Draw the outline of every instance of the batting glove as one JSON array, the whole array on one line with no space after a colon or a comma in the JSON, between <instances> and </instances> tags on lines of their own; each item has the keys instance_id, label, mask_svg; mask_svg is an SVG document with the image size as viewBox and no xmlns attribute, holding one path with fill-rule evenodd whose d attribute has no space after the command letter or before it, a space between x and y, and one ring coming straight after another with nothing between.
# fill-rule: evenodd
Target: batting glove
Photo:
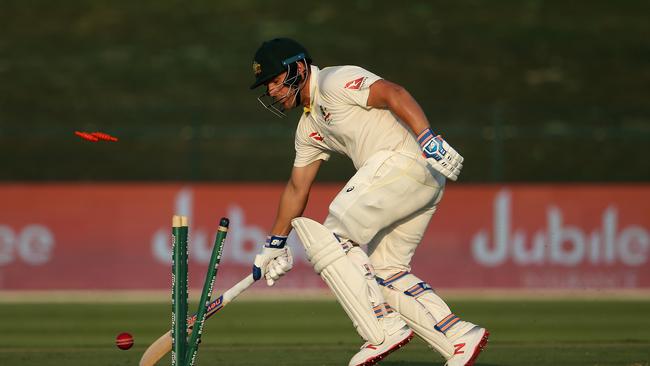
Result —
<instances>
[{"instance_id":1,"label":"batting glove","mask_svg":"<svg viewBox=\"0 0 650 366\"><path fill-rule=\"evenodd\" d=\"M465 159L439 135L435 135L430 128L427 128L419 135L417 139L423 151L423 155L435 169L449 179L453 181L457 180L463 166L462 162Z\"/></svg>"},{"instance_id":2,"label":"batting glove","mask_svg":"<svg viewBox=\"0 0 650 366\"><path fill-rule=\"evenodd\" d=\"M293 268L293 258L289 247L286 247L287 236L271 236L267 238L265 246L260 253L255 258L253 269L253 276L256 281L264 277L268 286L273 286L277 280Z\"/></svg>"}]
</instances>

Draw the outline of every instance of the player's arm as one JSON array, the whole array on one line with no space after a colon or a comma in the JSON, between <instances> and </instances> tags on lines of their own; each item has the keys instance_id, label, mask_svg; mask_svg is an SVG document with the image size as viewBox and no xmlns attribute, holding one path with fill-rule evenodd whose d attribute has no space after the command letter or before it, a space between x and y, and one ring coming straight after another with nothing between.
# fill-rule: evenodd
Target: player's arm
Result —
<instances>
[{"instance_id":1,"label":"player's arm","mask_svg":"<svg viewBox=\"0 0 650 366\"><path fill-rule=\"evenodd\" d=\"M462 168L463 157L444 140L441 136L434 133L424 112L418 103L406 89L399 85L382 79L375 82L369 87L367 106L377 108L385 108L391 111L413 131L425 157L430 160L433 167L448 178L455 181L458 177Z\"/></svg>"},{"instance_id":2,"label":"player's arm","mask_svg":"<svg viewBox=\"0 0 650 366\"><path fill-rule=\"evenodd\" d=\"M260 253L256 256L253 268L253 278L257 280L263 277L267 279L267 283L270 287L293 267L293 261L290 249L286 244L288 235L291 230L291 220L301 215L306 207L310 190L321 164L322 160L317 160L303 167L294 167L289 180L281 196L276 218L270 235Z\"/></svg>"},{"instance_id":3,"label":"player's arm","mask_svg":"<svg viewBox=\"0 0 650 366\"><path fill-rule=\"evenodd\" d=\"M281 196L276 219L271 231L271 235L287 236L291 230L291 220L301 215L305 209L308 199L310 190L323 160L317 160L303 167L293 167L291 176Z\"/></svg>"},{"instance_id":4,"label":"player's arm","mask_svg":"<svg viewBox=\"0 0 650 366\"><path fill-rule=\"evenodd\" d=\"M426 129L431 127L424 112L418 103L406 89L399 85L386 80L381 79L376 81L371 85L367 103L368 106L376 108L389 109L413 131L416 136Z\"/></svg>"}]
</instances>

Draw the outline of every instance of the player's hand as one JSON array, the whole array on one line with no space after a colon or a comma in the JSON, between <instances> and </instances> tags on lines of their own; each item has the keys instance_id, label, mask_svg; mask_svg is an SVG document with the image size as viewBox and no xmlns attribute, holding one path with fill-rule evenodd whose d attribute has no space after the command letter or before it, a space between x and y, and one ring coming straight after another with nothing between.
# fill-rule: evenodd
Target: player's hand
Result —
<instances>
[{"instance_id":1,"label":"player's hand","mask_svg":"<svg viewBox=\"0 0 650 366\"><path fill-rule=\"evenodd\" d=\"M431 165L439 172L452 181L456 181L460 173L463 166L462 162L465 159L439 135L434 135L431 129L427 127L418 137L418 142L420 143L424 157L428 159Z\"/></svg>"},{"instance_id":2,"label":"player's hand","mask_svg":"<svg viewBox=\"0 0 650 366\"><path fill-rule=\"evenodd\" d=\"M272 260L267 266L267 270L264 276L267 282L267 286L273 286L278 280L292 269L293 265L293 259L291 251L289 247L284 248L285 252L281 255Z\"/></svg>"},{"instance_id":3,"label":"player's hand","mask_svg":"<svg viewBox=\"0 0 650 366\"><path fill-rule=\"evenodd\" d=\"M269 286L273 286L277 280L293 268L293 258L290 249L286 246L286 237L272 236L267 238L266 244L262 250L255 258L253 269L253 276L256 281L263 277L265 278Z\"/></svg>"}]
</instances>

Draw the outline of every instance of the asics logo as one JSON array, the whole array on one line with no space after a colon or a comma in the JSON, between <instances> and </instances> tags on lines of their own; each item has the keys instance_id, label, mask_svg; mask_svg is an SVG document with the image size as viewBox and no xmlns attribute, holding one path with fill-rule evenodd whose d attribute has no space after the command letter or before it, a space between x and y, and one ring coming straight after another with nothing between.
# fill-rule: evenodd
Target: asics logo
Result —
<instances>
[{"instance_id":1,"label":"asics logo","mask_svg":"<svg viewBox=\"0 0 650 366\"><path fill-rule=\"evenodd\" d=\"M360 77L360 78L353 80L347 82L344 87L346 89L355 90L359 90L363 84L364 80L365 82L366 77Z\"/></svg>"},{"instance_id":2,"label":"asics logo","mask_svg":"<svg viewBox=\"0 0 650 366\"><path fill-rule=\"evenodd\" d=\"M314 139L318 141L323 141L324 139L320 133L316 132L313 132L309 134L309 137Z\"/></svg>"}]
</instances>

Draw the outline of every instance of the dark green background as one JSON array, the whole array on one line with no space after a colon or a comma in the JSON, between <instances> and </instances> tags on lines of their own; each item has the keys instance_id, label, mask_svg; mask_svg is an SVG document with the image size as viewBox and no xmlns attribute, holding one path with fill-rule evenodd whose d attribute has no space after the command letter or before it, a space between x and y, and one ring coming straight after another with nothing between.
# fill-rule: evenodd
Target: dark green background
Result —
<instances>
[{"instance_id":1,"label":"dark green background","mask_svg":"<svg viewBox=\"0 0 650 366\"><path fill-rule=\"evenodd\" d=\"M435 131L441 132L467 159L461 182L576 181L650 181L650 20L650 3L646 0L542 1L506 0L484 1L334 1L318 2L126 0L68 0L64 1L2 0L0 7L0 152L3 167L0 171L2 181L101 180L279 181L287 178L293 157L293 133L298 116L295 112L282 121L261 108L248 86L252 81L251 56L261 41L278 36L293 36L308 47L317 65L357 64L406 87L422 103ZM322 169L320 180L346 180L354 171L346 158L335 158ZM103 131L120 137L119 143L86 143L73 135L74 130Z\"/></svg>"}]
</instances>

